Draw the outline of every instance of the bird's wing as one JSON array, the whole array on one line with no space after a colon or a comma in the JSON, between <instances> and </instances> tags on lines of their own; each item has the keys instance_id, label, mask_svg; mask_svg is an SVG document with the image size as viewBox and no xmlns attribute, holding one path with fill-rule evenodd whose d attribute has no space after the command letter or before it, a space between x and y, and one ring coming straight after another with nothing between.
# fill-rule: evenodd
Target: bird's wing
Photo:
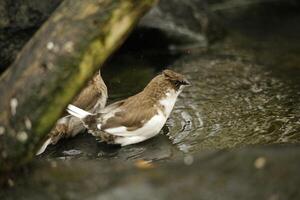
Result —
<instances>
[{"instance_id":1,"label":"bird's wing","mask_svg":"<svg viewBox=\"0 0 300 200\"><path fill-rule=\"evenodd\" d=\"M104 113L102 114L110 113L114 111L118 111L118 108L121 107L122 107L122 106L125 102L127 100L120 100L122 101L118 101L109 105L102 109L99 113Z\"/></svg>"},{"instance_id":2,"label":"bird's wing","mask_svg":"<svg viewBox=\"0 0 300 200\"><path fill-rule=\"evenodd\" d=\"M113 116L111 116L105 120L105 123L101 124L101 130L102 130L110 134L120 136L128 136L132 135L135 131L143 126L148 120L152 118L152 116L156 114L156 111L152 109L145 109L145 107L141 113L138 109L132 111L128 110L122 110L118 112L115 112Z\"/></svg>"},{"instance_id":3,"label":"bird's wing","mask_svg":"<svg viewBox=\"0 0 300 200\"><path fill-rule=\"evenodd\" d=\"M84 88L82 92L78 95L72 103L74 105L83 109L88 110L89 110L96 104L97 100L98 97L96 96L98 95L97 90L96 92L90 84L88 87Z\"/></svg>"}]
</instances>

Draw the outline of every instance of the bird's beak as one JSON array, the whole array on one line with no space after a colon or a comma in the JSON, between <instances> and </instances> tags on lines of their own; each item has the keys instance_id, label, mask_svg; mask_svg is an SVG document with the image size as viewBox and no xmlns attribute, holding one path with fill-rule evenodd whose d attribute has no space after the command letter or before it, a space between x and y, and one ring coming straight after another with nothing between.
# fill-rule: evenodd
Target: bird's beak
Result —
<instances>
[{"instance_id":1,"label":"bird's beak","mask_svg":"<svg viewBox=\"0 0 300 200\"><path fill-rule=\"evenodd\" d=\"M184 80L184 85L189 86L193 85L187 80Z\"/></svg>"}]
</instances>

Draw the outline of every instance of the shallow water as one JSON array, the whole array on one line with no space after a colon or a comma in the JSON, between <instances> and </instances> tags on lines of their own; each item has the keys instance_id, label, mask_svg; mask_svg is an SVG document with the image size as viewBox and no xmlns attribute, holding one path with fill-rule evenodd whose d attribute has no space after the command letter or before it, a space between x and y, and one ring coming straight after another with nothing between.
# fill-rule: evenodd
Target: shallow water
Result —
<instances>
[{"instance_id":1,"label":"shallow water","mask_svg":"<svg viewBox=\"0 0 300 200\"><path fill-rule=\"evenodd\" d=\"M187 75L191 79L193 86L184 92L175 108L170 134L178 148L186 152L193 152L205 149L218 149L238 147L255 144L292 143L299 143L300 139L300 54L299 15L291 12L288 16L275 15L271 17L264 13L265 19L255 12L241 18L229 25L230 31L224 42L213 45L205 55L197 55L193 54L182 59L175 62L175 69Z\"/></svg>"},{"instance_id":2,"label":"shallow water","mask_svg":"<svg viewBox=\"0 0 300 200\"><path fill-rule=\"evenodd\" d=\"M299 134L300 130L300 91L299 85L295 85L296 80L284 80L278 77L275 72L264 66L241 60L237 57L225 57L208 55L199 57L193 55L185 58L175 63L175 68L188 76L193 85L182 94L175 108L169 124L170 130L169 136L179 149L185 152L207 149L217 149L237 147L253 144L288 143L300 142Z\"/></svg>"},{"instance_id":3,"label":"shallow water","mask_svg":"<svg viewBox=\"0 0 300 200\"><path fill-rule=\"evenodd\" d=\"M172 69L185 74L192 83L192 87L186 88L179 98L166 126L159 136L143 143L122 148L115 147L96 142L93 137L83 134L71 140L65 140L49 149L44 156L62 159L72 159L76 158L85 159L108 159L133 160L140 159L153 160L172 159L176 155L206 150L230 148L254 144L289 143L296 143L300 141L299 133L300 129L300 90L297 77L290 76L289 73L279 72L269 67L244 60L237 55L233 56L208 54L202 55L193 54L184 56L172 63ZM144 68L127 67L123 69L124 73L106 80L110 91L110 102L130 96L138 91L159 71L149 67L142 73L138 72ZM104 70L104 77L109 77ZM110 70L119 68L113 66ZM127 84L120 85L126 80ZM131 81L127 81L129 76Z\"/></svg>"},{"instance_id":4,"label":"shallow water","mask_svg":"<svg viewBox=\"0 0 300 200\"><path fill-rule=\"evenodd\" d=\"M132 52L128 54L117 54L104 68L102 73L109 90L109 103L125 98L138 92L158 73L166 66L187 76L192 83L192 87L186 88L180 96L172 113L164 129L159 136L143 143L122 148L114 147L101 143L97 143L93 137L83 134L71 140L63 140L59 144L49 148L43 157L65 159L110 159L133 160L137 159L156 160L167 160L172 159L178 155L206 150L230 148L256 144L291 143L298 143L300 139L300 67L300 57L299 37L290 37L290 33L287 29L285 33L279 33L281 37L280 42L276 42L279 36L275 35L262 42L257 40L257 35L242 33L236 30L231 33L232 37L227 37L223 43L219 43L204 53L194 49L187 50L176 56L165 53L142 53Z\"/></svg>"}]
</instances>

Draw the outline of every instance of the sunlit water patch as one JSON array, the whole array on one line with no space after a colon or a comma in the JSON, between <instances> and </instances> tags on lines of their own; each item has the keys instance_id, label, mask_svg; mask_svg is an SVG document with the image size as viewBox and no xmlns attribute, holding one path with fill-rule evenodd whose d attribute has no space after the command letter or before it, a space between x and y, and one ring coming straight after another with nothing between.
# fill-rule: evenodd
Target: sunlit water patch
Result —
<instances>
[{"instance_id":1,"label":"sunlit water patch","mask_svg":"<svg viewBox=\"0 0 300 200\"><path fill-rule=\"evenodd\" d=\"M192 83L192 87L185 90L180 97L177 103L170 120L168 122L169 132L168 134L173 143L183 152L191 152L206 149L215 149L237 147L252 144L287 143L294 143L300 141L300 88L297 80L282 79L269 69L263 66L250 63L233 57L211 56L190 56L180 60L174 64L174 69L186 75Z\"/></svg>"}]
</instances>

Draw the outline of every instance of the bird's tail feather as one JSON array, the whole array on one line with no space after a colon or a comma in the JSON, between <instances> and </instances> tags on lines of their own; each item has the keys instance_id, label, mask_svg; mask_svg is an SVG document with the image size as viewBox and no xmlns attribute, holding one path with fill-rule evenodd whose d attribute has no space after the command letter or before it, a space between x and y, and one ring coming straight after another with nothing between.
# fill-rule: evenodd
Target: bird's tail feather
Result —
<instances>
[{"instance_id":1,"label":"bird's tail feather","mask_svg":"<svg viewBox=\"0 0 300 200\"><path fill-rule=\"evenodd\" d=\"M80 119L82 119L88 116L88 115L92 115L91 113L77 107L71 104L69 104L67 108L67 112L72 115Z\"/></svg>"},{"instance_id":2,"label":"bird's tail feather","mask_svg":"<svg viewBox=\"0 0 300 200\"><path fill-rule=\"evenodd\" d=\"M49 137L43 144L37 152L36 155L40 155L41 154L45 151L47 147L52 141L51 137L50 139Z\"/></svg>"}]
</instances>

